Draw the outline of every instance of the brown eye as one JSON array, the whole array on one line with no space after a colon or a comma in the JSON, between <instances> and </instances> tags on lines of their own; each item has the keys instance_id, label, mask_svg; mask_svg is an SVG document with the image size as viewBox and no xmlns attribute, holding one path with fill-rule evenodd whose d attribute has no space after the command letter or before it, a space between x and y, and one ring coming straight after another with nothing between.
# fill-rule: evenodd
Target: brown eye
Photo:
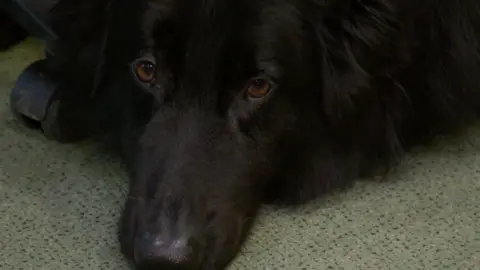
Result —
<instances>
[{"instance_id":1,"label":"brown eye","mask_svg":"<svg viewBox=\"0 0 480 270\"><path fill-rule=\"evenodd\" d=\"M257 99L265 97L270 91L271 89L271 85L270 83L267 79L263 78L256 78L251 81L248 86L247 90L247 94L248 98L253 99Z\"/></svg>"},{"instance_id":2,"label":"brown eye","mask_svg":"<svg viewBox=\"0 0 480 270\"><path fill-rule=\"evenodd\" d=\"M155 77L156 67L154 63L150 61L146 60L140 60L135 64L134 71L136 76L138 80L144 83L151 83L154 81Z\"/></svg>"}]
</instances>

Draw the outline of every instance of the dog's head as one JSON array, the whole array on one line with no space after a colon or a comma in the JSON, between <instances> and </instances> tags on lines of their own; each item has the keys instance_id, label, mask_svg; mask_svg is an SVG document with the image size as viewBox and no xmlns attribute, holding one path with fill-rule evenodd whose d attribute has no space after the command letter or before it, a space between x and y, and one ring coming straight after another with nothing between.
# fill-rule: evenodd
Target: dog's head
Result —
<instances>
[{"instance_id":1,"label":"dog's head","mask_svg":"<svg viewBox=\"0 0 480 270\"><path fill-rule=\"evenodd\" d=\"M352 91L364 82L352 55L336 55L335 52L348 52L344 40L335 44L336 38L328 34L330 30L343 27L333 22L337 19L332 13L319 18L324 7L315 1L263 0L225 1L151 0L148 7L145 24L145 50L132 64L132 74L142 90L150 94L155 99L156 109L139 141L138 153L124 225L131 230L130 254L140 266L150 265L155 269L223 269L236 255L259 206L267 192L301 198L314 197L316 190L302 181L314 174L313 153L318 150L331 151L331 145L322 142L322 138L340 135L329 132L332 120L338 118L335 102L352 94L346 91L335 93L331 91L348 85ZM333 161L324 159L323 163L334 171ZM331 21L331 29L322 29L323 21ZM319 172L326 177L336 178L329 172Z\"/></svg>"}]
</instances>

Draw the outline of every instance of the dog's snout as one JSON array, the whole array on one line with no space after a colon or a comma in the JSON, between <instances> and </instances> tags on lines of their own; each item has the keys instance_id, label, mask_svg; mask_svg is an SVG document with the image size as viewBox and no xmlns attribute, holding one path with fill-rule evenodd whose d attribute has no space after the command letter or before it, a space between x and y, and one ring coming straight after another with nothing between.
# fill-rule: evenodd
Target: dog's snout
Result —
<instances>
[{"instance_id":1,"label":"dog's snout","mask_svg":"<svg viewBox=\"0 0 480 270\"><path fill-rule=\"evenodd\" d=\"M135 251L135 261L138 270L162 269L163 270L196 270L200 268L201 262L198 252L198 250L193 243L192 239L188 237L172 238L149 232L146 232L139 235L136 240Z\"/></svg>"}]
</instances>

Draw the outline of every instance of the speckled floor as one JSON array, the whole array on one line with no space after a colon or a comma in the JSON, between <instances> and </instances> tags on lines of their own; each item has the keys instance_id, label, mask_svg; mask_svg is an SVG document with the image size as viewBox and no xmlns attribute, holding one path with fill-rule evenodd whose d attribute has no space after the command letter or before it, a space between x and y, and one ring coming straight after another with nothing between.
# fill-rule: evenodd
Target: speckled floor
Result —
<instances>
[{"instance_id":1,"label":"speckled floor","mask_svg":"<svg viewBox=\"0 0 480 270\"><path fill-rule=\"evenodd\" d=\"M480 269L480 127L473 128L465 135L443 140L428 149L421 149L407 157L404 164L390 175L391 181L380 185L362 183L346 193L338 194L295 211L265 209L242 253L230 269L266 270L337 269ZM115 235L116 223L125 192L126 179L117 162L101 155L89 142L72 145L63 145L49 141L36 131L27 130L13 120L7 107L9 90L22 69L42 54L43 50L38 42L30 40L0 55L0 94L3 98L0 108L0 269L47 269L51 270L82 269L128 269L119 254Z\"/></svg>"}]
</instances>

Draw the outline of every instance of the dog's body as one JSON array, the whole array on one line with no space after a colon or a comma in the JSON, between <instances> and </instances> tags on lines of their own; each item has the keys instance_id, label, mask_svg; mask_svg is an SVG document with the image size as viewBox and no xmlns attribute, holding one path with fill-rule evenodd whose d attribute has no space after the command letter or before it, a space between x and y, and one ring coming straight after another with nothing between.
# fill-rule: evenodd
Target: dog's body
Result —
<instances>
[{"instance_id":1,"label":"dog's body","mask_svg":"<svg viewBox=\"0 0 480 270\"><path fill-rule=\"evenodd\" d=\"M57 44L57 68L64 77L90 88L99 53L106 59L101 68L105 86L92 106L100 133L113 135L129 169L131 177L130 193L121 223L120 238L123 253L141 269L224 269L235 257L261 202L302 203L334 188L345 187L360 176L369 174L376 168L390 165L412 146L427 142L437 134L452 132L473 123L480 113L480 2L475 0L454 1L368 0L162 0L126 1L62 0L52 12L52 24L63 39Z\"/></svg>"}]
</instances>

